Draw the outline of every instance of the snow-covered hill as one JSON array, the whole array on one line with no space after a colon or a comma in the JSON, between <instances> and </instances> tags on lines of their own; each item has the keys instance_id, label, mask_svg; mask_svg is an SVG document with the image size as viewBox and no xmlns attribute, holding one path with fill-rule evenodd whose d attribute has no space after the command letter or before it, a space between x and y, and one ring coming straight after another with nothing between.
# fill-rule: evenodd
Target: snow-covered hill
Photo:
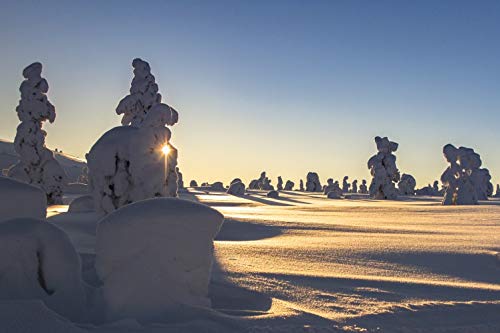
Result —
<instances>
[{"instance_id":1,"label":"snow-covered hill","mask_svg":"<svg viewBox=\"0 0 500 333\"><path fill-rule=\"evenodd\" d=\"M64 169L68 176L69 182L76 182L86 164L84 160L68 155L64 153L55 152L54 154L56 159L61 165ZM18 154L15 152L13 143L5 140L0 139L0 170L8 169L9 167L18 162Z\"/></svg>"}]
</instances>

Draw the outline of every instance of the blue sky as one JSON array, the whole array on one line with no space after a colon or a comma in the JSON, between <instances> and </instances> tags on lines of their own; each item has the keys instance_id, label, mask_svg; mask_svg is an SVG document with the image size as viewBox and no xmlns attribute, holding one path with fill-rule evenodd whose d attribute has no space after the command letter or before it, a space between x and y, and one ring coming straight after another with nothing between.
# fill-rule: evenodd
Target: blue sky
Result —
<instances>
[{"instance_id":1,"label":"blue sky","mask_svg":"<svg viewBox=\"0 0 500 333\"><path fill-rule=\"evenodd\" d=\"M180 151L179 162L187 180L212 181L241 177L247 181L266 169L272 178L279 176L296 181L308 171L317 171L323 180L329 177L338 179L347 174L354 178L369 178L366 162L375 151L373 136L382 135L399 142L398 165L401 171L414 174L420 187L439 177L446 165L440 150L445 143L474 147L482 156L484 166L489 168L495 180L500 181L500 157L497 146L500 140L500 1L146 1L2 1L0 15L0 74L0 138L13 139L18 121L15 112L22 69L31 62L42 61L45 75L50 85L49 97L58 112L56 123L46 126L48 145L82 157L102 133L120 123L114 111L118 101L127 94L132 75L131 60L137 56L149 61L165 101L180 111L180 121L173 129L173 141Z\"/></svg>"}]
</instances>

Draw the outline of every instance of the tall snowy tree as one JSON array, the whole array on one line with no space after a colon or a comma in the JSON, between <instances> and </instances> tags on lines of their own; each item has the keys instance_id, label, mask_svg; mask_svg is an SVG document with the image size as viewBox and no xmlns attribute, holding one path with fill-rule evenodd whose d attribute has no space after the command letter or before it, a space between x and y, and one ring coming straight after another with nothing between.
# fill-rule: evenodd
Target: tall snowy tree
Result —
<instances>
[{"instance_id":1,"label":"tall snowy tree","mask_svg":"<svg viewBox=\"0 0 500 333\"><path fill-rule=\"evenodd\" d=\"M55 108L48 99L46 94L49 88L47 81L41 77L42 69L42 63L36 62L23 69L23 77L25 78L20 87L21 99L16 109L18 117L21 122L18 127L14 143L16 152L20 155L20 162L11 168L8 174L9 176L40 187L46 192L48 204L62 204L62 196L67 177L64 171L55 158L52 152L45 147L45 139L46 133L42 128L43 123L48 120L51 124L56 118Z\"/></svg>"}]
</instances>

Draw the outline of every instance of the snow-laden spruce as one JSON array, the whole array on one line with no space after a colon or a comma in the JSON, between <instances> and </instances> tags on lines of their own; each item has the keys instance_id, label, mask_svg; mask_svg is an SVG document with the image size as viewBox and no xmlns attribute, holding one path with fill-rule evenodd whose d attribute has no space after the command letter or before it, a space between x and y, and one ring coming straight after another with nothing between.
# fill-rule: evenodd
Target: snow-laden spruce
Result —
<instances>
[{"instance_id":1,"label":"snow-laden spruce","mask_svg":"<svg viewBox=\"0 0 500 333\"><path fill-rule=\"evenodd\" d=\"M16 218L24 217L29 218L45 219L46 216L47 200L45 193L38 187L34 186L9 178L0 176L0 221Z\"/></svg>"},{"instance_id":2,"label":"snow-laden spruce","mask_svg":"<svg viewBox=\"0 0 500 333\"><path fill-rule=\"evenodd\" d=\"M251 181L249 185L249 189L253 189L269 191L275 190L274 189L273 185L271 185L271 180L266 176L266 172L264 170L260 175L259 179L255 179Z\"/></svg>"},{"instance_id":3,"label":"snow-laden spruce","mask_svg":"<svg viewBox=\"0 0 500 333\"><path fill-rule=\"evenodd\" d=\"M368 192L367 181L364 179L362 179L362 182L360 186L359 187L359 193L362 194L367 194Z\"/></svg>"},{"instance_id":4,"label":"snow-laden spruce","mask_svg":"<svg viewBox=\"0 0 500 333\"><path fill-rule=\"evenodd\" d=\"M309 172L306 177L306 185L305 190L309 192L321 192L323 188L322 187L319 178L318 174L315 172Z\"/></svg>"},{"instance_id":5,"label":"snow-laden spruce","mask_svg":"<svg viewBox=\"0 0 500 333\"><path fill-rule=\"evenodd\" d=\"M485 200L493 194L493 184L490 182L491 178L488 169L481 168L482 162L479 154L470 148L464 147L457 148L451 144L448 144L443 147L443 154L445 158L450 165L442 174L441 179L445 191L443 201L443 205L462 205L477 204L479 200Z\"/></svg>"},{"instance_id":6,"label":"snow-laden spruce","mask_svg":"<svg viewBox=\"0 0 500 333\"><path fill-rule=\"evenodd\" d=\"M73 246L68 236L62 230L43 220L27 218L19 218L0 222L0 300L27 300L38 299L42 301L52 310L69 319L79 321L84 319L85 311L86 297L83 284L80 257Z\"/></svg>"},{"instance_id":7,"label":"snow-laden spruce","mask_svg":"<svg viewBox=\"0 0 500 333\"><path fill-rule=\"evenodd\" d=\"M295 183L293 181L289 180L287 180L285 184L284 190L292 191L294 187Z\"/></svg>"},{"instance_id":8,"label":"snow-laden spruce","mask_svg":"<svg viewBox=\"0 0 500 333\"><path fill-rule=\"evenodd\" d=\"M140 59L133 60L134 74L130 94L121 101L117 108L117 114L123 114L122 122L123 126L116 127L108 131L96 142L87 155L91 192L95 201L95 209L99 212L109 213L122 206L136 201L154 197L176 197L178 188L177 165L177 150L171 143L171 130L165 126L172 126L178 122L178 113L172 108L166 104L161 103L161 97L148 64Z\"/></svg>"},{"instance_id":9,"label":"snow-laden spruce","mask_svg":"<svg viewBox=\"0 0 500 333\"><path fill-rule=\"evenodd\" d=\"M278 191L282 191L283 189L283 181L281 176L278 176L277 185L277 189Z\"/></svg>"},{"instance_id":10,"label":"snow-laden spruce","mask_svg":"<svg viewBox=\"0 0 500 333\"><path fill-rule=\"evenodd\" d=\"M348 176L344 176L342 184L342 189L343 193L348 193L351 186L348 181L349 177Z\"/></svg>"},{"instance_id":11,"label":"snow-laden spruce","mask_svg":"<svg viewBox=\"0 0 500 333\"><path fill-rule=\"evenodd\" d=\"M190 201L174 198L156 198L133 203L117 210L100 221L97 230L96 261L96 270L103 283L103 292L107 307L107 319L111 320L130 317L145 320L161 319L163 314L181 305L209 307L208 289L213 257L213 241L223 222L222 214L207 206Z\"/></svg>"},{"instance_id":12,"label":"snow-laden spruce","mask_svg":"<svg viewBox=\"0 0 500 333\"><path fill-rule=\"evenodd\" d=\"M177 181L178 189L184 189L184 185L183 176L181 172L180 171L179 167L176 167Z\"/></svg>"},{"instance_id":13,"label":"snow-laden spruce","mask_svg":"<svg viewBox=\"0 0 500 333\"><path fill-rule=\"evenodd\" d=\"M389 140L387 137L380 138L378 135L375 139L378 153L370 158L368 162L368 168L373 178L372 179L369 189L370 197L377 199L396 199L398 194L395 185L400 179L400 173L396 166L396 157L393 153L398 149L398 144Z\"/></svg>"},{"instance_id":14,"label":"snow-laden spruce","mask_svg":"<svg viewBox=\"0 0 500 333\"><path fill-rule=\"evenodd\" d=\"M323 193L326 194L329 199L340 199L342 195L343 191L340 187L338 180L334 182L332 178L327 179L327 185L324 186Z\"/></svg>"},{"instance_id":15,"label":"snow-laden spruce","mask_svg":"<svg viewBox=\"0 0 500 333\"><path fill-rule=\"evenodd\" d=\"M358 191L358 181L356 178L352 183L351 193L357 193Z\"/></svg>"},{"instance_id":16,"label":"snow-laden spruce","mask_svg":"<svg viewBox=\"0 0 500 333\"><path fill-rule=\"evenodd\" d=\"M41 187L45 191L48 204L62 204L62 196L67 177L63 169L54 157L53 153L45 147L45 139L46 133L42 128L43 123L48 120L51 124L56 118L55 108L48 99L46 94L49 88L48 82L41 76L42 70L42 63L35 62L24 69L22 74L25 79L21 84L20 88L21 98L16 109L18 117L21 122L18 127L14 143L15 150L20 155L20 161L9 170L8 175L19 180Z\"/></svg>"},{"instance_id":17,"label":"snow-laden spruce","mask_svg":"<svg viewBox=\"0 0 500 333\"><path fill-rule=\"evenodd\" d=\"M398 186L399 194L404 195L414 195L415 193L416 182L415 178L411 175L407 174L403 174L398 184Z\"/></svg>"}]
</instances>

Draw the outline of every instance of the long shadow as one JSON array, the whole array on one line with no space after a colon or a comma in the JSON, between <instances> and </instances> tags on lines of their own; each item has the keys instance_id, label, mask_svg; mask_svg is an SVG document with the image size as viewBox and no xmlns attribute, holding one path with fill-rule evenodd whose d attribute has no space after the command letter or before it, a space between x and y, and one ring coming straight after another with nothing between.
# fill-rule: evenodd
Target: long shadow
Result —
<instances>
[{"instance_id":1,"label":"long shadow","mask_svg":"<svg viewBox=\"0 0 500 333\"><path fill-rule=\"evenodd\" d=\"M258 240L262 239L271 238L282 234L282 230L280 227L267 225L258 223L246 222L234 220L235 219L226 218L215 240L224 241L245 241Z\"/></svg>"},{"instance_id":2,"label":"long shadow","mask_svg":"<svg viewBox=\"0 0 500 333\"><path fill-rule=\"evenodd\" d=\"M403 252L393 253L385 252L371 255L369 259L381 262L409 266L417 267L419 271L423 271L436 274L451 276L469 281L500 284L500 258L492 254L449 253L437 252Z\"/></svg>"},{"instance_id":3,"label":"long shadow","mask_svg":"<svg viewBox=\"0 0 500 333\"><path fill-rule=\"evenodd\" d=\"M297 200L295 199L288 198L280 196L279 197L275 199L279 200L286 201L294 203L303 204L310 204L312 203Z\"/></svg>"},{"instance_id":4,"label":"long shadow","mask_svg":"<svg viewBox=\"0 0 500 333\"><path fill-rule=\"evenodd\" d=\"M347 278L343 277L324 277L300 275L281 273L259 273L258 275L271 279L284 280L294 284L294 285L317 289L330 293L344 293L373 298L383 301L404 301L412 298L429 299L444 301L462 301L479 300L488 301L500 299L500 291L439 285L428 283L415 283L405 282Z\"/></svg>"},{"instance_id":5,"label":"long shadow","mask_svg":"<svg viewBox=\"0 0 500 333\"><path fill-rule=\"evenodd\" d=\"M294 205L282 203L273 201L258 197L256 197L249 195L243 195L245 196L241 196L241 198L261 203L266 205L283 206L292 206Z\"/></svg>"},{"instance_id":6,"label":"long shadow","mask_svg":"<svg viewBox=\"0 0 500 333\"><path fill-rule=\"evenodd\" d=\"M219 311L230 315L243 316L261 315L267 313L270 309L272 305L272 300L269 296L238 286L227 279L226 273L222 268L217 260L214 260L212 270L212 274L209 286L209 297L211 300L213 308Z\"/></svg>"}]
</instances>

